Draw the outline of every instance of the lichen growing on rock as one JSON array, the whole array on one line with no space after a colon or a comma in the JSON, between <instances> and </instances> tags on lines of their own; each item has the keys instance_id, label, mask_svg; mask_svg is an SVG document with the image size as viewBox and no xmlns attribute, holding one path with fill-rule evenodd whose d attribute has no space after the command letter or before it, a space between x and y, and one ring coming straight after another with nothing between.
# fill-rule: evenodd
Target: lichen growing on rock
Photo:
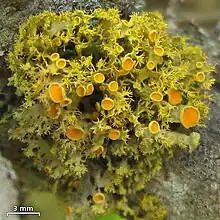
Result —
<instances>
[{"instance_id":1,"label":"lichen growing on rock","mask_svg":"<svg viewBox=\"0 0 220 220\"><path fill-rule=\"evenodd\" d=\"M38 169L44 171L49 177L70 183L81 179L95 167L100 176L96 190L87 204L75 210L75 215L90 212L100 214L116 208L124 215L132 219L162 219L166 214L165 208L156 207L160 202L152 196L143 194L145 183L151 179L162 167L162 158L172 156L174 150L178 147L187 148L191 151L195 149L199 142L199 134L187 129L196 126L204 126L205 120L208 116L208 110L211 99L209 91L214 81L212 74L214 67L207 63L206 56L200 48L188 44L185 38L178 36L169 36L166 31L166 26L161 15L155 12L132 14L128 20L121 19L119 12L115 9L104 10L98 8L90 14L80 10L57 14L46 12L36 16L30 17L28 21L20 27L20 37L16 43L14 51L10 53L9 58L10 67L14 74L10 79L10 85L14 85L17 89L17 95L24 95L24 101L19 110L13 114L18 126L10 130L11 138L16 138L25 143L24 154L32 159ZM136 205L131 205L130 195L140 195L136 199ZM151 215L151 209L159 212Z\"/></svg>"}]
</instances>

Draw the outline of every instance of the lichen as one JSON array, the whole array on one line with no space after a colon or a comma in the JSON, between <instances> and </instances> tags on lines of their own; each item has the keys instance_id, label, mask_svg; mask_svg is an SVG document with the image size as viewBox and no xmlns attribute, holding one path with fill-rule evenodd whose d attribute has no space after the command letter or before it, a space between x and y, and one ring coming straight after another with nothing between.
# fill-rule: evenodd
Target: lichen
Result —
<instances>
[{"instance_id":1,"label":"lichen","mask_svg":"<svg viewBox=\"0 0 220 220\"><path fill-rule=\"evenodd\" d=\"M90 201L85 200L82 206L72 210L77 217L94 214L101 214L116 209L124 216L130 219L163 219L167 212L156 197L143 192L145 185L162 167L163 158L172 156L177 147L191 151L195 150L199 143L199 134L188 129L197 126L204 126L205 121L208 116L209 106L212 97L209 91L214 81L212 74L214 67L207 63L207 57L199 47L189 45L184 37L168 35L162 16L157 12L146 12L131 15L128 20L121 19L118 10L114 9L105 10L97 8L92 14L79 10L57 14L47 11L35 16L30 17L28 21L20 26L18 39L13 52L9 55L10 68L14 73L9 83L17 88L17 95L22 95L24 100L18 111L14 112L14 118L17 122L16 127L10 130L10 136L25 143L24 153L27 157L31 158L38 169L44 172L51 178L65 182L73 186L72 182L77 182L90 172L101 175L96 184L96 192L92 192ZM134 196L136 200L132 203L130 196ZM94 173L94 166L99 166Z\"/></svg>"}]
</instances>

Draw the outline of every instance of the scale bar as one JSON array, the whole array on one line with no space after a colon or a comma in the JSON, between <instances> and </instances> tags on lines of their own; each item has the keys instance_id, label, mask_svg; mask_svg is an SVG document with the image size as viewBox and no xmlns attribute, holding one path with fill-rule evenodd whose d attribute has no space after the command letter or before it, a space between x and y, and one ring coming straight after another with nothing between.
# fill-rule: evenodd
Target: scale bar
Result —
<instances>
[{"instance_id":1,"label":"scale bar","mask_svg":"<svg viewBox=\"0 0 220 220\"><path fill-rule=\"evenodd\" d=\"M40 212L7 212L6 214L7 216L12 215L36 215L40 216Z\"/></svg>"}]
</instances>

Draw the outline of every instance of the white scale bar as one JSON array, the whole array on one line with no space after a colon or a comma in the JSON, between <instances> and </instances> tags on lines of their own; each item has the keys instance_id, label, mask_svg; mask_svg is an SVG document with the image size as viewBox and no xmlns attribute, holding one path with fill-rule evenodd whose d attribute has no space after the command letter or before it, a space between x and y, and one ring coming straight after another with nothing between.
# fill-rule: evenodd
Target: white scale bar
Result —
<instances>
[{"instance_id":1,"label":"white scale bar","mask_svg":"<svg viewBox=\"0 0 220 220\"><path fill-rule=\"evenodd\" d=\"M12 215L36 215L40 216L40 212L7 212L6 214L7 216Z\"/></svg>"}]
</instances>

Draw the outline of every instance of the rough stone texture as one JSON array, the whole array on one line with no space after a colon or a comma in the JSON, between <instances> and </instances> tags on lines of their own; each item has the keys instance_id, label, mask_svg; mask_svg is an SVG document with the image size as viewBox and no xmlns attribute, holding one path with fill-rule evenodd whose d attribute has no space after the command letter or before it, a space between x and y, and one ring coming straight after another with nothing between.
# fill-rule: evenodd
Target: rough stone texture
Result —
<instances>
[{"instance_id":1,"label":"rough stone texture","mask_svg":"<svg viewBox=\"0 0 220 220\"><path fill-rule=\"evenodd\" d=\"M161 197L167 206L169 213L168 220L220 220L220 117L219 113L220 105L220 74L216 73L217 82L213 90L215 96L215 100L211 107L211 120L207 122L207 128L198 130L201 135L201 143L198 149L191 154L183 151L177 152L172 160L164 162L164 170L157 175L154 180L149 183L147 188ZM199 27L192 22L180 22L176 13L180 8L184 1L180 0L170 0L164 1L163 8L153 5L160 0L154 1L150 0L146 1L142 0L71 0L35 0L31 1L25 0L0 0L0 57L0 69L0 93L5 87L5 79L7 78L6 69L6 64L3 59L6 55L8 51L12 49L14 41L17 37L18 25L23 22L31 15L40 13L44 10L48 10L56 12L78 8L89 10L100 7L106 8L111 7L116 7L120 9L123 15L127 15L132 11L141 11L145 6L145 9L158 9L164 12L168 25L169 32L188 35L191 43L200 45L206 52L211 62L217 64L217 70L220 71L220 22L213 31L207 31ZM7 182L5 177L11 168L2 171L2 163L9 164L0 158L0 173L4 173L0 175L0 187L3 180ZM5 209L10 210L12 205L16 202L16 191L10 190L12 200L5 200L11 202ZM8 181L8 185L12 188L12 182ZM3 195L0 190L0 202Z\"/></svg>"},{"instance_id":2,"label":"rough stone texture","mask_svg":"<svg viewBox=\"0 0 220 220\"><path fill-rule=\"evenodd\" d=\"M0 220L4 220L7 219L6 214L6 212L9 212L13 210L13 206L16 205L18 205L18 192L15 186L16 178L17 180L16 175L14 171L10 162L4 158L3 158L1 154L0 155L0 202L1 206L0 211ZM17 220L20 218L17 216L10 216L10 220Z\"/></svg>"}]
</instances>

